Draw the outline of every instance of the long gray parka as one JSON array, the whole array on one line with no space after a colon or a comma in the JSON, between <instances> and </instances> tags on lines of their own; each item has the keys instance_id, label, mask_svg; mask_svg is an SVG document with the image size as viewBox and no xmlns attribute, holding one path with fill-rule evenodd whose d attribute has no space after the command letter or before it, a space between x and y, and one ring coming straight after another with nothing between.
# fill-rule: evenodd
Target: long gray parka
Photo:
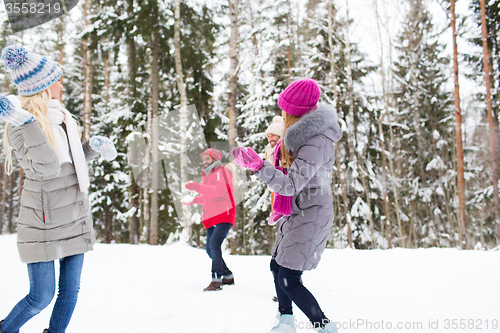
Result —
<instances>
[{"instance_id":1,"label":"long gray parka","mask_svg":"<svg viewBox=\"0 0 500 333\"><path fill-rule=\"evenodd\" d=\"M315 269L319 262L332 228L334 216L332 191L331 187L333 166L335 159L333 143L339 141L342 136L336 113L333 107L329 105L319 105L318 108L304 115L294 124L287 129L284 138L285 147L293 154L294 160L286 175L276 169L269 162L265 161L262 167L254 174L275 191L285 196L292 196L292 208L290 216L282 218L277 225L277 236L271 254L278 264L289 269L302 271Z\"/></svg>"},{"instance_id":2,"label":"long gray parka","mask_svg":"<svg viewBox=\"0 0 500 333\"><path fill-rule=\"evenodd\" d=\"M8 136L12 147L17 159L25 174L25 179L20 201L20 208L17 227L17 243L21 261L25 263L46 262L86 252L92 250L95 239L89 202L88 195L80 191L75 169L72 163L59 164L59 160L37 121L19 126L8 125ZM89 145L87 140L83 145L86 160L90 161L98 155Z\"/></svg>"}]
</instances>

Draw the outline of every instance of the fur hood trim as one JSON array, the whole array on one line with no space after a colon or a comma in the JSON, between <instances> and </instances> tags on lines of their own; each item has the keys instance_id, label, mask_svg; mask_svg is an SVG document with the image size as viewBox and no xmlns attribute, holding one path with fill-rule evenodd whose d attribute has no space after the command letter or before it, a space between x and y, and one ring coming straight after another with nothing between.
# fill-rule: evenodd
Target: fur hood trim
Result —
<instances>
[{"instance_id":1,"label":"fur hood trim","mask_svg":"<svg viewBox=\"0 0 500 333\"><path fill-rule=\"evenodd\" d=\"M309 139L319 134L323 134L336 143L342 136L339 124L338 123L338 117L334 107L328 104L320 104L316 109L304 115L294 124L287 129L284 138L286 149L293 153L297 152Z\"/></svg>"}]
</instances>

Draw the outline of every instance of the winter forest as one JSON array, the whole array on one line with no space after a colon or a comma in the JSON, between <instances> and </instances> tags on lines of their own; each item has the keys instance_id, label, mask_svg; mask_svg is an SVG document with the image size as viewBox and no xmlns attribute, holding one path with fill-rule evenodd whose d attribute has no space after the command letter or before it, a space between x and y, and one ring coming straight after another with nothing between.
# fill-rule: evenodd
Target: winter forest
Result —
<instances>
[{"instance_id":1,"label":"winter forest","mask_svg":"<svg viewBox=\"0 0 500 333\"><path fill-rule=\"evenodd\" d=\"M455 0L434 0L214 0L210 1L106 0L83 0L68 14L24 32L12 33L5 11L1 15L0 48L15 42L59 62L64 71L62 102L79 119L85 139L95 134L111 137L119 153L115 162L98 161L91 163L91 199L95 230L101 243L166 244L186 235L192 247L205 247L205 234L198 208L180 205L184 182L201 179L201 151L210 146L224 151L223 163L230 163L230 147L248 146L263 154L267 141L264 133L275 115L282 115L277 105L277 96L291 81L306 77L315 79L322 89L321 102L335 105L344 136L336 145L336 162L333 174L335 222L327 247L366 249L449 247L468 249L493 249L500 244L500 202L498 190L500 171L500 0ZM270 254L276 229L266 223L270 212L270 190L250 172L234 167L239 195L236 224L227 238L231 253L245 255ZM17 164L11 176L0 167L1 198L0 211L0 233L15 233L23 171ZM0 72L1 93L17 92L3 66ZM6 156L2 147L1 164Z\"/></svg>"}]
</instances>

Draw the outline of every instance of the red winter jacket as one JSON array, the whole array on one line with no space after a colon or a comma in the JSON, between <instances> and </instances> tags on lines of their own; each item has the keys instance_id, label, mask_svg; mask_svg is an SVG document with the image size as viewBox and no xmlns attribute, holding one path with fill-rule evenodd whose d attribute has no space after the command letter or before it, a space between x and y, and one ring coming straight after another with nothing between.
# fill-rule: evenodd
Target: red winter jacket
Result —
<instances>
[{"instance_id":1,"label":"red winter jacket","mask_svg":"<svg viewBox=\"0 0 500 333\"><path fill-rule=\"evenodd\" d=\"M205 228L207 229L217 224L224 223L230 223L234 226L236 216L236 212L234 202L234 189L232 179L232 173L222 165L217 167L207 176L202 170L202 180L198 192L201 196L196 196L194 203L199 205L203 205L202 222Z\"/></svg>"}]
</instances>

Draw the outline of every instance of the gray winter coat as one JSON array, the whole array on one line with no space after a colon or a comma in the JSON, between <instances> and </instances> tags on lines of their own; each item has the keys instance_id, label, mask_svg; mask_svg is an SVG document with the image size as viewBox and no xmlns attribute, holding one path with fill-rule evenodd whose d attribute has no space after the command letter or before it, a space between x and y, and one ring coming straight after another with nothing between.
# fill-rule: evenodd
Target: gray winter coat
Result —
<instances>
[{"instance_id":1,"label":"gray winter coat","mask_svg":"<svg viewBox=\"0 0 500 333\"><path fill-rule=\"evenodd\" d=\"M93 228L88 196L80 191L75 169L72 163L64 163L60 166L54 150L47 140L37 121L20 126L8 125L8 136L15 155L25 174L25 179L20 201L20 208L17 226L17 243L21 261L26 263L45 262L87 252L92 249L95 242L95 234ZM85 142L83 147L87 162L99 155Z\"/></svg>"},{"instance_id":2,"label":"gray winter coat","mask_svg":"<svg viewBox=\"0 0 500 333\"><path fill-rule=\"evenodd\" d=\"M339 141L342 135L337 119L337 115L333 107L329 105L320 105L317 109L306 114L286 130L284 137L285 146L294 155L294 160L286 175L276 169L269 162L265 161L263 166L254 174L265 182L275 191L286 196L292 196L292 210L290 216L282 218L277 225L277 236L272 251L272 255L279 265L294 270L304 271L314 269L318 264L324 250L332 228L334 216L332 191L331 187L333 166L335 159L333 143Z\"/></svg>"}]
</instances>

